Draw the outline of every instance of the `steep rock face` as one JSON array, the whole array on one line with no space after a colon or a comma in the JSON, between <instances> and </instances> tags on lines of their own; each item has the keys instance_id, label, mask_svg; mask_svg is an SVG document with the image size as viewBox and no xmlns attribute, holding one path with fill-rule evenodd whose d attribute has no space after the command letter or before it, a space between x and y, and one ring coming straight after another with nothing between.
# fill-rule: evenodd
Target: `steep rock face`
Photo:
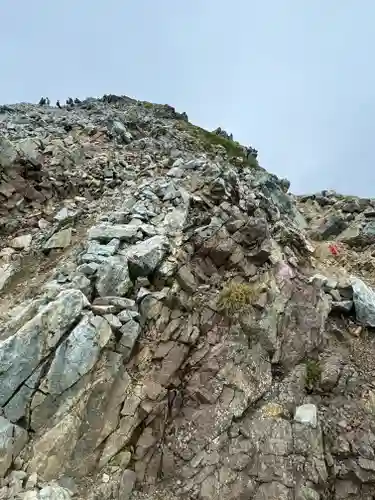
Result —
<instances>
[{"instance_id":1,"label":"steep rock face","mask_svg":"<svg viewBox=\"0 0 375 500\"><path fill-rule=\"evenodd\" d=\"M141 103L125 97L105 96L102 101L89 100L72 110L42 109L27 105L5 108L0 156L3 171L17 165L44 165L53 142L53 133L73 149L90 137L96 137L96 149L88 156L75 156L68 165L88 184L94 197L65 200L63 208L43 202L3 207L6 229L2 255L5 265L25 266L27 251L56 268L41 281L37 270L22 282L21 289L38 282L29 296L10 283L3 291L4 302L13 308L4 312L0 333L0 471L1 481L0 498L40 499L241 499L268 500L371 499L375 493L374 396L371 383L371 339L365 335L375 313L372 289L360 281L339 280L316 273L313 257L314 247L305 234L306 222L280 180L247 161L236 145L207 144L193 126L171 108ZM23 220L15 231L7 225L10 218L26 218L26 213L38 220L28 245L9 246L15 235L24 237ZM113 171L95 184L96 161L101 154ZM55 236L71 253L45 245ZM49 145L37 142L36 119ZM106 132L94 128L102 121L108 127ZM60 234L69 230L69 242ZM17 115L25 119L18 126Z\"/></svg>"}]
</instances>

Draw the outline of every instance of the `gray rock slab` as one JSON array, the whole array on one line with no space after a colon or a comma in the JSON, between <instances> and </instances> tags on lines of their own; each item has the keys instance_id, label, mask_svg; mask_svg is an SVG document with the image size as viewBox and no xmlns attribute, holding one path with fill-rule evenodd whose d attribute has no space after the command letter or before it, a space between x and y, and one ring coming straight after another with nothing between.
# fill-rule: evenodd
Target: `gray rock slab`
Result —
<instances>
[{"instance_id":1,"label":"gray rock slab","mask_svg":"<svg viewBox=\"0 0 375 500\"><path fill-rule=\"evenodd\" d=\"M128 293L132 286L132 282L130 278L127 259L119 256L108 257L108 259L100 265L97 271L97 277L96 288L98 293L101 297L110 296L124 296Z\"/></svg>"},{"instance_id":2,"label":"gray rock slab","mask_svg":"<svg viewBox=\"0 0 375 500\"><path fill-rule=\"evenodd\" d=\"M95 324L89 317L85 316L58 348L56 352L46 379L48 392L55 395L60 394L76 383L79 379L91 370L98 360L102 348L108 341L111 335L111 328L108 322L103 318L99 317L95 317Z\"/></svg>"},{"instance_id":3,"label":"gray rock slab","mask_svg":"<svg viewBox=\"0 0 375 500\"><path fill-rule=\"evenodd\" d=\"M60 293L55 300L40 310L36 316L29 321L17 332L0 343L0 404L4 405L21 385L31 374L56 345L60 339L78 319L84 306L88 304L86 297L79 290L67 290Z\"/></svg>"},{"instance_id":4,"label":"gray rock slab","mask_svg":"<svg viewBox=\"0 0 375 500\"><path fill-rule=\"evenodd\" d=\"M120 481L119 488L118 500L128 500L131 498L131 494L134 488L136 480L136 474L134 471L126 469L123 473Z\"/></svg>"},{"instance_id":5,"label":"gray rock slab","mask_svg":"<svg viewBox=\"0 0 375 500\"><path fill-rule=\"evenodd\" d=\"M141 329L140 324L132 319L119 329L122 336L119 342L118 348L119 352L123 353L125 360L128 360L131 354L133 348L139 336Z\"/></svg>"},{"instance_id":6,"label":"gray rock slab","mask_svg":"<svg viewBox=\"0 0 375 500\"><path fill-rule=\"evenodd\" d=\"M361 280L358 278L353 278L351 282L353 290L353 299L356 316L357 321L365 326L375 327L375 292Z\"/></svg>"},{"instance_id":7,"label":"gray rock slab","mask_svg":"<svg viewBox=\"0 0 375 500\"><path fill-rule=\"evenodd\" d=\"M49 239L44 246L45 251L46 250L53 249L65 248L70 245L72 237L72 229L70 228L66 228L52 235Z\"/></svg>"},{"instance_id":8,"label":"gray rock slab","mask_svg":"<svg viewBox=\"0 0 375 500\"><path fill-rule=\"evenodd\" d=\"M1 416L0 417L0 478L4 477L7 471L26 443L28 438L27 432L20 427L13 424L8 420Z\"/></svg>"},{"instance_id":9,"label":"gray rock slab","mask_svg":"<svg viewBox=\"0 0 375 500\"><path fill-rule=\"evenodd\" d=\"M130 241L134 239L138 231L138 227L134 225L129 225L121 224L113 225L106 223L104 223L97 226L92 227L89 231L88 238L92 240L96 240L103 243L108 243L113 239L117 239L121 241Z\"/></svg>"},{"instance_id":10,"label":"gray rock slab","mask_svg":"<svg viewBox=\"0 0 375 500\"><path fill-rule=\"evenodd\" d=\"M153 273L155 270L162 262L170 248L170 246L167 238L162 236L157 235L141 242L133 246L129 251L128 258L129 272L133 279L140 277L146 277Z\"/></svg>"}]
</instances>

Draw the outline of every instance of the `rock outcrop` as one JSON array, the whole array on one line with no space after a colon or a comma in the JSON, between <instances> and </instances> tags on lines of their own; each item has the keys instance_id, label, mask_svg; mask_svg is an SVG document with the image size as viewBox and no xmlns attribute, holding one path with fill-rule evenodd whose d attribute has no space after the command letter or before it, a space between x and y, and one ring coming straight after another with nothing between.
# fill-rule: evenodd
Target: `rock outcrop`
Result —
<instances>
[{"instance_id":1,"label":"rock outcrop","mask_svg":"<svg viewBox=\"0 0 375 500\"><path fill-rule=\"evenodd\" d=\"M324 240L340 239L340 252L371 251L371 200L345 199L328 194L296 199L287 194L288 182L266 172L225 136L218 144L171 107L139 102L125 97L105 96L100 100L90 99L70 109L15 105L1 108L0 137L1 249L0 294L0 499L41 500L111 500L244 499L263 500L369 500L375 497L375 396L371 330L375 325L375 293L363 273L347 276L342 261L331 258L336 274L330 274L325 260L317 257L316 248Z\"/></svg>"}]
</instances>

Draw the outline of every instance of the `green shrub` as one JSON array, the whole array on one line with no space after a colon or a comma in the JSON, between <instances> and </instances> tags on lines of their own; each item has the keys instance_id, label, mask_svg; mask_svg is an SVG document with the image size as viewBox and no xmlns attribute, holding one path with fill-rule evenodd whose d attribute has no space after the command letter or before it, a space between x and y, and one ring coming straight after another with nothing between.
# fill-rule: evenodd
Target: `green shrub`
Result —
<instances>
[{"instance_id":1,"label":"green shrub","mask_svg":"<svg viewBox=\"0 0 375 500\"><path fill-rule=\"evenodd\" d=\"M245 156L244 152L240 144L236 141L223 137L212 132L207 131L203 129L199 130L200 139L208 145L218 145L224 147L229 157L238 157Z\"/></svg>"},{"instance_id":2,"label":"green shrub","mask_svg":"<svg viewBox=\"0 0 375 500\"><path fill-rule=\"evenodd\" d=\"M258 287L254 284L239 283L233 282L224 287L219 296L218 303L219 309L227 314L232 315L243 311L250 307L251 307L252 302L258 293Z\"/></svg>"},{"instance_id":3,"label":"green shrub","mask_svg":"<svg viewBox=\"0 0 375 500\"><path fill-rule=\"evenodd\" d=\"M183 122L178 127L184 129L202 145L205 150L210 151L216 146L221 146L225 149L229 159L241 157L244 161L245 165L255 168L260 168L257 159L251 155L247 156L242 146L237 141L231 140L206 130L187 122Z\"/></svg>"},{"instance_id":4,"label":"green shrub","mask_svg":"<svg viewBox=\"0 0 375 500\"><path fill-rule=\"evenodd\" d=\"M321 368L319 362L315 360L308 360L306 363L305 381L305 385L307 389L311 390L315 388L315 387L319 385L321 377Z\"/></svg>"},{"instance_id":5,"label":"green shrub","mask_svg":"<svg viewBox=\"0 0 375 500\"><path fill-rule=\"evenodd\" d=\"M147 101L143 101L142 103L143 105L146 109L150 109L153 108L153 104L152 103Z\"/></svg>"}]
</instances>

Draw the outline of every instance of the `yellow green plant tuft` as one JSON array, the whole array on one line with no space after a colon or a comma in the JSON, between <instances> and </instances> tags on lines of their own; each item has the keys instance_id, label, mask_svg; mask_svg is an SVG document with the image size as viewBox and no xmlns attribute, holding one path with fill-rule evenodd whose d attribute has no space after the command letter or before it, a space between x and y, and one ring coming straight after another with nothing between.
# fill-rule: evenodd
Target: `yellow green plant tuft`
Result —
<instances>
[{"instance_id":1,"label":"yellow green plant tuft","mask_svg":"<svg viewBox=\"0 0 375 500\"><path fill-rule=\"evenodd\" d=\"M258 286L254 284L232 282L225 286L219 295L218 304L219 310L223 311L227 314L234 314L245 310L251 306L252 302L256 297L258 293Z\"/></svg>"},{"instance_id":2,"label":"yellow green plant tuft","mask_svg":"<svg viewBox=\"0 0 375 500\"><path fill-rule=\"evenodd\" d=\"M306 362L305 383L306 388L310 390L314 389L315 387L319 385L321 378L321 368L319 362L311 359Z\"/></svg>"}]
</instances>

